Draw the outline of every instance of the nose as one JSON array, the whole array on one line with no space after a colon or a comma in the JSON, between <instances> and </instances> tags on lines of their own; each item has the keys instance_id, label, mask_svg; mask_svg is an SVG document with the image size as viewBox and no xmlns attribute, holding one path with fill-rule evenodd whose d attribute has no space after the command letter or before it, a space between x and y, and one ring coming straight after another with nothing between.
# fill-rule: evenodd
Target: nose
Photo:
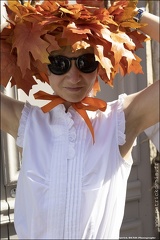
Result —
<instances>
[{"instance_id":1,"label":"nose","mask_svg":"<svg viewBox=\"0 0 160 240\"><path fill-rule=\"evenodd\" d=\"M75 64L75 60L72 60L71 63L71 67L67 74L68 74L68 78L70 82L70 83L74 84L78 84L76 83L80 82L80 72L77 68Z\"/></svg>"}]
</instances>

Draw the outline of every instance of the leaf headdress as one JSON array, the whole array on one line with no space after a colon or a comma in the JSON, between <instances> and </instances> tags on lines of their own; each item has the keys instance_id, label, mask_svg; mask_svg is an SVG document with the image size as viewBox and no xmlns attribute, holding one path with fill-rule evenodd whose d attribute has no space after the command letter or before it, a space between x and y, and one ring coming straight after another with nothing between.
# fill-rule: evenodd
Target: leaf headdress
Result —
<instances>
[{"instance_id":1,"label":"leaf headdress","mask_svg":"<svg viewBox=\"0 0 160 240\"><path fill-rule=\"evenodd\" d=\"M71 46L72 50L75 51L82 48L93 47L96 60L100 62L98 72L102 80L112 86L115 75L120 72L123 76L131 72L138 73L142 73L142 69L140 63L141 59L134 52L143 45L141 44L148 38L137 30L143 25L135 22L133 18L136 14L135 8L138 0L122 0L116 1L107 9L104 7L93 7L85 6L85 0L80 0L75 4L67 4L67 1L56 1L46 0L33 6L29 0L22 5L18 0L10 0L5 7L8 15L7 26L1 31L1 55L2 59L1 68L1 85L6 86L10 80L13 87L15 85L27 94L36 82L34 77L44 82L48 82L48 69L47 65L50 63L48 57L51 52L60 49L65 46Z\"/></svg>"}]
</instances>

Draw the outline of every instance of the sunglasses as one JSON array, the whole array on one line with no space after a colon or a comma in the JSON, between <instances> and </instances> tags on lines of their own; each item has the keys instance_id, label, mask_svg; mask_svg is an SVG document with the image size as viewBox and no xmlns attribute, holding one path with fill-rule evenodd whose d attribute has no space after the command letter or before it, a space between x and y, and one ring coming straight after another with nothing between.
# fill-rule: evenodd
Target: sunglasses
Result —
<instances>
[{"instance_id":1,"label":"sunglasses","mask_svg":"<svg viewBox=\"0 0 160 240\"><path fill-rule=\"evenodd\" d=\"M90 73L94 72L97 68L99 63L96 61L95 60L94 54L88 53L83 55L82 55L78 57L71 57L71 58L64 56L60 55L54 56L49 56L49 61L50 59L51 64L48 65L49 70L54 74L57 75L62 75L66 73L70 70L72 64L71 63L72 60L75 60L75 64L79 71L83 72L84 73Z\"/></svg>"}]
</instances>

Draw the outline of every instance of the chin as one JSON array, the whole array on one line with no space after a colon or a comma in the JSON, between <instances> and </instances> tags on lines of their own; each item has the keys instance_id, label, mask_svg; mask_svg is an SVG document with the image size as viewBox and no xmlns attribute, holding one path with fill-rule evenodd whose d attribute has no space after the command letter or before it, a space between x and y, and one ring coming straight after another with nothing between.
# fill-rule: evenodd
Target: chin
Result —
<instances>
[{"instance_id":1,"label":"chin","mask_svg":"<svg viewBox=\"0 0 160 240\"><path fill-rule=\"evenodd\" d=\"M66 96L64 95L63 97L67 102L74 103L82 101L86 96L89 96L85 94L78 94L74 93L76 94L71 93L71 94L68 95L70 96Z\"/></svg>"},{"instance_id":2,"label":"chin","mask_svg":"<svg viewBox=\"0 0 160 240\"><path fill-rule=\"evenodd\" d=\"M69 98L65 101L72 103L77 103L83 100L85 97L81 98L83 97L79 98Z\"/></svg>"}]
</instances>

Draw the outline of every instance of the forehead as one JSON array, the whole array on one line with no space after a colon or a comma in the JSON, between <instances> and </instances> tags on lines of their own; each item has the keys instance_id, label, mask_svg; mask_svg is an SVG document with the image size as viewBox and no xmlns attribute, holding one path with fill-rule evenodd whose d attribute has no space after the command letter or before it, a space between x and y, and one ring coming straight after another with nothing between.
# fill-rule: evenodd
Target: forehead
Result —
<instances>
[{"instance_id":1,"label":"forehead","mask_svg":"<svg viewBox=\"0 0 160 240\"><path fill-rule=\"evenodd\" d=\"M86 53L94 53L94 51L92 47L89 47L85 49L80 49L76 51L74 51L71 49L72 48L68 46L63 48L62 49L51 52L50 55L54 56L55 55L62 55L70 57L75 56L75 57Z\"/></svg>"}]
</instances>

